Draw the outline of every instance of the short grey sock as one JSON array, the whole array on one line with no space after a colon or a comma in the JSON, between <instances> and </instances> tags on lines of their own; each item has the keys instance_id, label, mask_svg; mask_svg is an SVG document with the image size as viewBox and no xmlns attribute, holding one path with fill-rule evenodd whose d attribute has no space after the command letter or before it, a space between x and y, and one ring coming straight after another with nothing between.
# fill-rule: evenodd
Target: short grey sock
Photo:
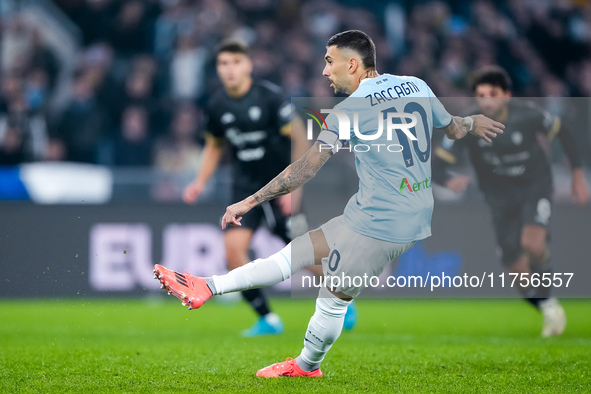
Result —
<instances>
[{"instance_id":1,"label":"short grey sock","mask_svg":"<svg viewBox=\"0 0 591 394\"><path fill-rule=\"evenodd\" d=\"M217 291L213 280L211 277L205 277L203 278L206 282L206 283L208 286L213 295L217 295Z\"/></svg>"}]
</instances>

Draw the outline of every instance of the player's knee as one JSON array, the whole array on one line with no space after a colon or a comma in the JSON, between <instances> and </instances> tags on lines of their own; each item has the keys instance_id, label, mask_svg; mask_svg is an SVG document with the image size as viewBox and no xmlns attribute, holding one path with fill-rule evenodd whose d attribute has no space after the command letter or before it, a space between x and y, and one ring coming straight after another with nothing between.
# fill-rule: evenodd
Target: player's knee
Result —
<instances>
[{"instance_id":1,"label":"player's knee","mask_svg":"<svg viewBox=\"0 0 591 394\"><path fill-rule=\"evenodd\" d=\"M519 274L524 273L530 273L530 270L526 259L519 259L517 260L511 264L507 264L506 270L510 273L515 273Z\"/></svg>"},{"instance_id":2,"label":"player's knee","mask_svg":"<svg viewBox=\"0 0 591 394\"><path fill-rule=\"evenodd\" d=\"M539 258L543 256L545 252L546 247L546 243L544 237L536 237L528 235L523 235L521 241L521 245L523 249L528 255L532 257Z\"/></svg>"},{"instance_id":3,"label":"player's knee","mask_svg":"<svg viewBox=\"0 0 591 394\"><path fill-rule=\"evenodd\" d=\"M324 286L319 292L316 305L316 309L321 313L328 316L335 317L344 317L346 313L348 307L352 300L344 300L339 298L332 293Z\"/></svg>"},{"instance_id":4,"label":"player's knee","mask_svg":"<svg viewBox=\"0 0 591 394\"><path fill-rule=\"evenodd\" d=\"M307 233L294 239L291 243L291 267L292 273L297 272L304 268L313 266L315 262L314 253L314 248L309 233ZM322 271L320 268L320 275Z\"/></svg>"}]
</instances>

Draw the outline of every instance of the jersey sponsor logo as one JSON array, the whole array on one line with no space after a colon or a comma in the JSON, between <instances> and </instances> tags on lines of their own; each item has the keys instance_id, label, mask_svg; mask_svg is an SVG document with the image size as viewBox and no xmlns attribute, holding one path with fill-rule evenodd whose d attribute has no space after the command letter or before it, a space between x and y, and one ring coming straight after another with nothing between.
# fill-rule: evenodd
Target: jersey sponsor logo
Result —
<instances>
[{"instance_id":1,"label":"jersey sponsor logo","mask_svg":"<svg viewBox=\"0 0 591 394\"><path fill-rule=\"evenodd\" d=\"M403 178L399 188L400 195L404 193L406 188L411 193L420 191L431 188L431 177L427 178L423 181L411 184L409 182L407 178Z\"/></svg>"},{"instance_id":2,"label":"jersey sponsor logo","mask_svg":"<svg viewBox=\"0 0 591 394\"><path fill-rule=\"evenodd\" d=\"M259 120L262 112L260 107L256 106L253 106L249 108L248 113L249 116L252 121L255 122Z\"/></svg>"},{"instance_id":3,"label":"jersey sponsor logo","mask_svg":"<svg viewBox=\"0 0 591 394\"><path fill-rule=\"evenodd\" d=\"M530 157L530 152L526 151L522 151L524 152L518 152L518 153L502 155L502 162L506 164L525 161L529 159Z\"/></svg>"},{"instance_id":4,"label":"jersey sponsor logo","mask_svg":"<svg viewBox=\"0 0 591 394\"><path fill-rule=\"evenodd\" d=\"M258 130L249 132L240 132L240 130L233 127L226 130L225 135L232 145L238 147L242 147L248 143L257 143L263 140L267 137L267 132L262 130Z\"/></svg>"},{"instance_id":5,"label":"jersey sponsor logo","mask_svg":"<svg viewBox=\"0 0 591 394\"><path fill-rule=\"evenodd\" d=\"M234 114L229 112L227 112L223 114L220 120L222 124L228 124L234 122L236 118Z\"/></svg>"},{"instance_id":6,"label":"jersey sponsor logo","mask_svg":"<svg viewBox=\"0 0 591 394\"><path fill-rule=\"evenodd\" d=\"M482 158L484 162L490 165L494 166L498 166L502 165L502 162L495 152L489 151L483 153Z\"/></svg>"},{"instance_id":7,"label":"jersey sponsor logo","mask_svg":"<svg viewBox=\"0 0 591 394\"><path fill-rule=\"evenodd\" d=\"M251 149L247 149L241 150L236 153L238 160L245 162L251 161L258 160L262 159L265 153L265 148L263 147L257 147L259 148Z\"/></svg>"},{"instance_id":8,"label":"jersey sponsor logo","mask_svg":"<svg viewBox=\"0 0 591 394\"><path fill-rule=\"evenodd\" d=\"M494 174L500 176L517 177L521 176L525 174L525 166L523 165L517 165L515 166L499 166L494 168L493 171Z\"/></svg>"}]
</instances>

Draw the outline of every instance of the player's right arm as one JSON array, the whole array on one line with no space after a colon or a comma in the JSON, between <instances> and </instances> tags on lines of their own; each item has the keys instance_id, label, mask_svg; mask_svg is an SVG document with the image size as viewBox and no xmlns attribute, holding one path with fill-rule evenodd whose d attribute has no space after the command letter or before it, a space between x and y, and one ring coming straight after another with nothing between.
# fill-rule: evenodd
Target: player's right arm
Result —
<instances>
[{"instance_id":1,"label":"player's right arm","mask_svg":"<svg viewBox=\"0 0 591 394\"><path fill-rule=\"evenodd\" d=\"M457 140L463 138L470 133L486 141L488 143L492 143L491 138L495 138L499 134L503 134L504 125L483 115L473 115L464 117L453 116L452 120L448 126L442 128L446 136L450 140ZM441 184L457 193L463 192L471 180L467 177L462 175L456 176L452 176L448 170L449 165L454 163L456 159L456 155L448 151L438 148L436 155L440 160L433 161L433 182Z\"/></svg>"},{"instance_id":2,"label":"player's right arm","mask_svg":"<svg viewBox=\"0 0 591 394\"><path fill-rule=\"evenodd\" d=\"M428 88L432 111L433 119L433 126L443 130L447 138L444 139L442 146L437 148L435 152L435 157L432 163L432 178L433 182L443 185L457 193L463 192L471 180L465 176L452 176L448 169L448 167L456 162L459 151L459 147L465 145L459 142L454 144L454 140L460 139L471 133L483 139L487 142L491 142L490 138L503 133L504 125L482 115L477 115L462 117L450 115L439 100L433 93L430 88Z\"/></svg>"},{"instance_id":3,"label":"player's right arm","mask_svg":"<svg viewBox=\"0 0 591 394\"><path fill-rule=\"evenodd\" d=\"M491 138L495 138L497 134L502 134L505 127L504 125L489 118L483 115L474 115L465 117L453 116L453 121L448 126L443 128L444 133L449 139L454 140L460 139L464 137L469 133L470 133L480 138L491 144Z\"/></svg>"},{"instance_id":4,"label":"player's right arm","mask_svg":"<svg viewBox=\"0 0 591 394\"><path fill-rule=\"evenodd\" d=\"M183 194L183 199L187 204L193 204L202 192L207 182L216 170L224 150L224 139L215 137L208 133L206 136L206 141L202 161L202 166L195 180L186 187Z\"/></svg>"},{"instance_id":5,"label":"player's right arm","mask_svg":"<svg viewBox=\"0 0 591 394\"><path fill-rule=\"evenodd\" d=\"M475 115L463 117L455 116L451 116L444 107L440 101L433 93L431 89L427 86L429 94L434 122L433 127L442 129L449 140L455 140L463 138L469 133L481 138L490 144L492 138L496 137L497 134L503 134L504 125L489 118L483 115Z\"/></svg>"},{"instance_id":6,"label":"player's right arm","mask_svg":"<svg viewBox=\"0 0 591 394\"><path fill-rule=\"evenodd\" d=\"M491 138L495 138L499 134L503 134L504 125L483 115L473 115L464 117L453 116L452 120L448 126L442 128L446 136L450 140L457 140L463 138L469 133L481 138L488 143L492 143ZM433 181L437 183L441 184L457 193L463 192L471 180L467 177L461 175L457 176L451 176L447 167L455 161L455 155L451 154L446 155L443 153L451 153L440 150L435 152L441 161L433 163Z\"/></svg>"}]
</instances>

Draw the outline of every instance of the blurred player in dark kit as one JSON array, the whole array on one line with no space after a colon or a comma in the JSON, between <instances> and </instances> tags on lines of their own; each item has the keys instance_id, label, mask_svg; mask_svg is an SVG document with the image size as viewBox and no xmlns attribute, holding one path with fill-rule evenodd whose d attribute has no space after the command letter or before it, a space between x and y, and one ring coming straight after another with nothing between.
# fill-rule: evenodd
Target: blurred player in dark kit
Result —
<instances>
[{"instance_id":1,"label":"blurred player in dark kit","mask_svg":"<svg viewBox=\"0 0 591 394\"><path fill-rule=\"evenodd\" d=\"M251 77L252 67L248 47L238 41L227 41L221 44L217 52L217 71L224 87L214 94L207 105L206 143L202 166L196 179L186 187L183 198L186 203L193 203L202 192L207 182L216 169L224 151L225 143L229 144L232 156L232 200L241 200L251 195L272 179L278 173L291 163L292 145L295 160L305 153L309 146L301 120L292 120L291 104L283 98L283 93L279 87L265 80L255 80ZM233 269L249 263L249 245L254 232L264 222L271 231L287 243L291 242L290 215L298 212L301 198L301 190L276 200L270 201L258 207L245 216L241 227L228 229L224 235L228 269ZM284 330L280 317L271 312L267 299L261 289L249 289L240 293L259 315L258 323L243 332L244 336L279 334Z\"/></svg>"},{"instance_id":2,"label":"blurred player in dark kit","mask_svg":"<svg viewBox=\"0 0 591 394\"><path fill-rule=\"evenodd\" d=\"M490 66L478 71L472 84L478 107L474 109L506 125L505 132L490 143L471 137L456 141L445 140L437 150L433 164L433 180L457 192L462 192L470 181L466 176L452 176L448 171L451 164L455 163L463 150L467 149L470 160L475 170L479 186L490 209L503 265L508 272L529 275L536 273L550 277L553 271L548 244L548 226L551 214L553 186L549 160L539 140L540 136L550 141L558 137L572 167L572 196L578 204L586 204L589 198L589 191L574 138L558 117L552 115L532 102L525 100L511 99L512 82L506 71L500 67ZM562 334L566 325L564 310L555 298L551 297L551 287L535 287L519 288L522 296L544 315L543 337Z\"/></svg>"}]
</instances>

